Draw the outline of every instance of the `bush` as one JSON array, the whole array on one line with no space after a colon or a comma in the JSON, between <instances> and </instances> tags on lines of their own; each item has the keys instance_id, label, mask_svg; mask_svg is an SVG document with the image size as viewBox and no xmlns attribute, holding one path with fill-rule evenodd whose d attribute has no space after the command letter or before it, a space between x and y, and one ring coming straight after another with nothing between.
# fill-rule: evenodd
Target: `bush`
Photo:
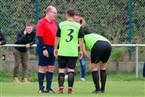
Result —
<instances>
[{"instance_id":1,"label":"bush","mask_svg":"<svg viewBox=\"0 0 145 97\"><path fill-rule=\"evenodd\" d=\"M127 49L123 47L118 47L120 48L113 48L112 51L111 57L112 55L111 60L114 61L125 61L123 60L126 56L125 57L125 53L127 50Z\"/></svg>"}]
</instances>

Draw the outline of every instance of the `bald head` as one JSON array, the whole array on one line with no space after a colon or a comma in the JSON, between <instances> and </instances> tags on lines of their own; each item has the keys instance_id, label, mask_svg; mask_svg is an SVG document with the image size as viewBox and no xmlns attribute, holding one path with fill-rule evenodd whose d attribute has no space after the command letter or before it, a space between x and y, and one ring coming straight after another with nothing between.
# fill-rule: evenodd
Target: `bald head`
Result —
<instances>
[{"instance_id":1,"label":"bald head","mask_svg":"<svg viewBox=\"0 0 145 97\"><path fill-rule=\"evenodd\" d=\"M55 19L57 15L57 11L55 7L53 6L48 6L46 10L46 17L49 21L54 20L55 20Z\"/></svg>"},{"instance_id":2,"label":"bald head","mask_svg":"<svg viewBox=\"0 0 145 97\"><path fill-rule=\"evenodd\" d=\"M56 8L53 6L48 6L46 10L46 15L49 11L54 10L56 11Z\"/></svg>"}]
</instances>

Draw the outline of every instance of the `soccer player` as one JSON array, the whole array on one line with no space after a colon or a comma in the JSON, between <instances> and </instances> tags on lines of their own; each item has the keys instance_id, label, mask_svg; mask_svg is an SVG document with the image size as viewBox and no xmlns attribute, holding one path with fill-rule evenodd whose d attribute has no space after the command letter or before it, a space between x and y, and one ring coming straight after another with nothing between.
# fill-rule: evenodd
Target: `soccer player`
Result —
<instances>
[{"instance_id":1,"label":"soccer player","mask_svg":"<svg viewBox=\"0 0 145 97\"><path fill-rule=\"evenodd\" d=\"M85 46L83 46L83 52L84 54L90 62L90 69L92 73L92 76L94 84L96 89L91 93L103 93L105 92L106 76L107 78L105 64L108 60L110 56L112 47L111 46L110 42L109 41L109 40L102 36L94 33L90 34L89 32L85 32L84 40ZM99 75L97 66L99 62L100 64L100 77L101 79L99 80ZM91 55L89 55L86 51L86 49L91 52ZM99 84L100 83L99 81L101 81L101 89Z\"/></svg>"},{"instance_id":2,"label":"soccer player","mask_svg":"<svg viewBox=\"0 0 145 97\"><path fill-rule=\"evenodd\" d=\"M53 76L54 67L55 57L53 54L54 48L54 42L56 34L58 27L57 22L56 24L55 19L57 15L57 11L55 7L53 6L48 6L46 10L46 16L39 21L36 27L38 41L37 48L37 52L39 59L39 64L38 62L39 68L38 73L39 89L38 93L54 93L54 92L51 87ZM43 84L44 82L44 78L46 74L46 90L45 92Z\"/></svg>"},{"instance_id":3,"label":"soccer player","mask_svg":"<svg viewBox=\"0 0 145 97\"><path fill-rule=\"evenodd\" d=\"M55 39L55 45L54 54L57 58L58 55L58 64L59 70L58 79L59 89L56 93L58 94L63 93L64 85L64 78L66 70L66 66L68 69L68 92L69 94L73 94L74 93L72 89L73 88L74 80L74 73L77 59L78 55L78 40L79 42L80 47L79 54L79 59L81 59L83 55L82 49L83 47L83 40L84 34L82 30L82 28L80 24L74 21L75 10L71 8L67 10L66 15L66 21L64 21L59 24L59 28ZM58 43L59 45L59 50L58 47Z\"/></svg>"},{"instance_id":4,"label":"soccer player","mask_svg":"<svg viewBox=\"0 0 145 97\"><path fill-rule=\"evenodd\" d=\"M21 63L22 65L22 81L26 83L28 83L29 82L27 78L27 73L28 61L29 53L28 51L32 44L33 45L35 42L35 33L33 29L33 25L30 23L26 24L26 25L25 29L22 30L17 33L17 39L15 43L16 44L23 44L27 46L23 47L15 47L14 52L13 52L15 60L15 64L13 72L13 81L14 83L18 83L20 82L18 78L19 66Z\"/></svg>"},{"instance_id":5,"label":"soccer player","mask_svg":"<svg viewBox=\"0 0 145 97\"><path fill-rule=\"evenodd\" d=\"M81 24L83 31L88 31L88 28L86 26L86 22L84 18L82 17L81 16L79 12L77 11L76 10L74 17L74 21L80 24ZM85 81L86 69L86 57L84 56L78 61L80 61L81 73L81 80L84 81ZM66 80L68 77L68 75L66 71L65 78Z\"/></svg>"}]
</instances>

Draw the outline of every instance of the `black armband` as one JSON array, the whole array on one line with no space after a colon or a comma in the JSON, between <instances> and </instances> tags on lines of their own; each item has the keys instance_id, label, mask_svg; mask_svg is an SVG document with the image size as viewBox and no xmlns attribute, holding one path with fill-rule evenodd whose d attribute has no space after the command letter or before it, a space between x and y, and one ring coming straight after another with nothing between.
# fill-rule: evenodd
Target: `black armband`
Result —
<instances>
[{"instance_id":1,"label":"black armband","mask_svg":"<svg viewBox=\"0 0 145 97\"><path fill-rule=\"evenodd\" d=\"M45 50L46 50L46 46L43 46L42 49Z\"/></svg>"},{"instance_id":2,"label":"black armband","mask_svg":"<svg viewBox=\"0 0 145 97\"><path fill-rule=\"evenodd\" d=\"M46 50L46 46L45 45L42 37L38 36L37 36L39 43L42 48L42 50Z\"/></svg>"}]
</instances>

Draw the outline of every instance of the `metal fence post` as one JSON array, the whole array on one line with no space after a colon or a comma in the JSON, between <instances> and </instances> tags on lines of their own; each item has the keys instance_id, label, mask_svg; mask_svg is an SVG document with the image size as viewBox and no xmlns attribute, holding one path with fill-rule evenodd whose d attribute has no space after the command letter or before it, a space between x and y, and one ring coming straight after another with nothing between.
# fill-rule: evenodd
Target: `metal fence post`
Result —
<instances>
[{"instance_id":1,"label":"metal fence post","mask_svg":"<svg viewBox=\"0 0 145 97\"><path fill-rule=\"evenodd\" d=\"M132 7L132 0L129 0L129 44L132 44L132 10L133 12ZM129 59L131 60L132 51L132 47L130 45L129 50Z\"/></svg>"},{"instance_id":2,"label":"metal fence post","mask_svg":"<svg viewBox=\"0 0 145 97\"><path fill-rule=\"evenodd\" d=\"M35 18L35 23L37 24L39 17L38 19L39 15L38 17L39 12L38 14L39 8L39 0L36 0L35 2L36 4L35 9L36 7L35 11L36 9Z\"/></svg>"},{"instance_id":3,"label":"metal fence post","mask_svg":"<svg viewBox=\"0 0 145 97\"><path fill-rule=\"evenodd\" d=\"M135 63L136 67L135 65L136 71L135 70L136 73L136 78L138 78L138 45L136 45L136 63L135 61L136 65Z\"/></svg>"}]
</instances>

